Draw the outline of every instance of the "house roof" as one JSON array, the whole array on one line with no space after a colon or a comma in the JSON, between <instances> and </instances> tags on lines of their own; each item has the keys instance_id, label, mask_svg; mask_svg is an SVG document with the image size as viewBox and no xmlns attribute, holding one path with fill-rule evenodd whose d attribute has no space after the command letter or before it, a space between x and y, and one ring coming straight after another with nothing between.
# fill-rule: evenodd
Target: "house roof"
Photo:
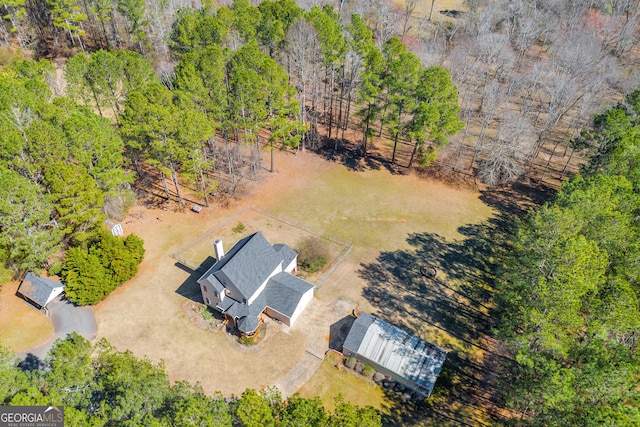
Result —
<instances>
[{"instance_id":1,"label":"house roof","mask_svg":"<svg viewBox=\"0 0 640 427\"><path fill-rule=\"evenodd\" d=\"M286 268L297 256L296 252L285 244L277 244L271 245L259 231L240 240L197 281L201 283L208 283L217 291L221 293L225 286L232 286L239 291L245 301L236 301L229 297L225 297L223 301L217 303L217 309L237 319L238 329L244 333L251 333L257 328L259 316L267 306L277 312L289 317L293 315L304 294L313 289L313 285L286 272L280 272L269 278L279 266ZM264 291L257 295L250 305L245 304L268 278Z\"/></svg>"},{"instance_id":2,"label":"house roof","mask_svg":"<svg viewBox=\"0 0 640 427\"><path fill-rule=\"evenodd\" d=\"M202 276L201 280L206 279L213 284L208 276L212 274L223 284L229 282L233 284L244 298L248 300L258 289L283 260L259 231L235 243L229 252L208 271Z\"/></svg>"},{"instance_id":3,"label":"house roof","mask_svg":"<svg viewBox=\"0 0 640 427\"><path fill-rule=\"evenodd\" d=\"M291 317L294 313L303 295L314 287L308 282L290 274L285 272L281 272L272 277L269 281L265 290L267 306L281 314Z\"/></svg>"},{"instance_id":4,"label":"house roof","mask_svg":"<svg viewBox=\"0 0 640 427\"><path fill-rule=\"evenodd\" d=\"M387 370L392 372L412 383L428 397L430 395L447 354L443 349L384 321L367 313L362 313L355 321L343 345L344 349L352 351Z\"/></svg>"},{"instance_id":5,"label":"house roof","mask_svg":"<svg viewBox=\"0 0 640 427\"><path fill-rule=\"evenodd\" d=\"M274 244L273 247L274 249L279 255L283 261L283 266L287 266L299 255L291 248L285 244Z\"/></svg>"},{"instance_id":6,"label":"house roof","mask_svg":"<svg viewBox=\"0 0 640 427\"><path fill-rule=\"evenodd\" d=\"M38 276L31 272L28 272L22 282L18 290L19 293L30 300L43 307L47 304L52 293L56 288L65 287L62 283Z\"/></svg>"}]
</instances>

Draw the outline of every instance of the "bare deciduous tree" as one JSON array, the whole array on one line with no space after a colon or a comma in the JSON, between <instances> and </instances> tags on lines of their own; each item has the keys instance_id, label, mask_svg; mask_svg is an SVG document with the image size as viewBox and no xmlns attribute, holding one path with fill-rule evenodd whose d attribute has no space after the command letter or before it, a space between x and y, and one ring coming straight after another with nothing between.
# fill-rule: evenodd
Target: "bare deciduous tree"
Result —
<instances>
[{"instance_id":1,"label":"bare deciduous tree","mask_svg":"<svg viewBox=\"0 0 640 427\"><path fill-rule=\"evenodd\" d=\"M489 185L495 185L512 182L520 177L525 171L523 162L528 157L531 150L530 142L534 135L533 127L525 117L508 110L501 119L497 134L485 148L483 157L478 163L479 170L478 175L482 181Z\"/></svg>"},{"instance_id":2,"label":"bare deciduous tree","mask_svg":"<svg viewBox=\"0 0 640 427\"><path fill-rule=\"evenodd\" d=\"M292 25L287 33L285 50L288 68L297 92L300 106L300 120L307 131L301 145L303 150L308 142L313 148L318 140L317 134L318 118L317 108L319 103L320 81L321 52L320 41L315 26L300 17Z\"/></svg>"}]
</instances>

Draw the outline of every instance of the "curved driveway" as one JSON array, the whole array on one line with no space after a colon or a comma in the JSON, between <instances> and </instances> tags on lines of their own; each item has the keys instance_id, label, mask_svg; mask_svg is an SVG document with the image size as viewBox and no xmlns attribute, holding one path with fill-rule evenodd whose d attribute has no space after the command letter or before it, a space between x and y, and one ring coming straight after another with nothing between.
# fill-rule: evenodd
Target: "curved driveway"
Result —
<instances>
[{"instance_id":1,"label":"curved driveway","mask_svg":"<svg viewBox=\"0 0 640 427\"><path fill-rule=\"evenodd\" d=\"M48 342L43 345L22 353L21 357L26 357L30 354L38 358L43 361L56 339L60 338L64 339L68 334L75 331L90 341L96 338L97 326L93 311L90 307L78 307L64 300L59 296L48 304L49 314L50 319L54 328L54 335Z\"/></svg>"}]
</instances>

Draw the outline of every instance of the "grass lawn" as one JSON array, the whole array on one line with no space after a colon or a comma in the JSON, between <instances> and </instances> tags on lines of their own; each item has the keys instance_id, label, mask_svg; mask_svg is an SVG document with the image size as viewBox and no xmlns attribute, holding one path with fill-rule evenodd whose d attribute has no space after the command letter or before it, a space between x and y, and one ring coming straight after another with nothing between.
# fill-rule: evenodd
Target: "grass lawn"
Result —
<instances>
[{"instance_id":1,"label":"grass lawn","mask_svg":"<svg viewBox=\"0 0 640 427\"><path fill-rule=\"evenodd\" d=\"M196 214L185 209L171 210L137 208L137 213L123 222L126 233L134 232L144 239L146 254L137 276L117 290L95 308L99 339L105 337L119 350L131 350L136 356L164 362L171 379L199 382L207 393L240 394L248 387L258 389L275 384L301 360L307 348L320 355L329 345L328 327L357 306L451 351L432 397L432 409L411 422L438 425L482 425L491 420L485 391L491 393L482 381L494 371L488 356L493 350L491 338L487 336L491 290L485 276L491 269L484 261L491 248L494 229L491 223L497 212L484 202L479 192L456 188L412 174L400 175L372 164L358 171L307 153L276 153L276 172L247 188L244 197L225 208L213 205ZM191 323L182 306L191 299L199 299L196 273L178 264L171 256L213 229L211 233L184 253L194 264L213 253L213 241L221 237L227 250L235 241L253 230L262 230L270 241L292 244L310 231L336 242L349 242L354 248L319 285L313 310L304 313L292 330L269 329L258 350L238 348L223 332L204 331ZM400 407L386 400L382 390L325 363L300 391L304 395L319 394L329 409L339 391L351 402L379 407L401 424L408 420ZM426 282L418 272L423 263L435 264L440 271L437 281ZM48 338L46 330L31 338L17 336L22 350ZM21 320L14 330L21 330L33 321ZM233 232L241 222L245 228L242 232ZM343 246L337 245L331 253L341 253ZM271 212L286 222L262 213ZM309 341L312 334L320 339Z\"/></svg>"},{"instance_id":2,"label":"grass lawn","mask_svg":"<svg viewBox=\"0 0 640 427\"><path fill-rule=\"evenodd\" d=\"M304 239L318 235L314 231L292 223L288 218L278 217L265 211L259 211L252 207L241 211L228 220L213 228L189 243L175 253L177 258L195 266L201 265L206 259L212 255L212 242L218 239L222 240L225 251L229 250L235 242L256 232L260 231L270 243L284 243L295 250ZM327 264L318 272L311 274L299 270L299 276L310 282L315 284L320 277L336 263L349 248L348 242L339 242L320 237L323 245L328 255Z\"/></svg>"},{"instance_id":3,"label":"grass lawn","mask_svg":"<svg viewBox=\"0 0 640 427\"><path fill-rule=\"evenodd\" d=\"M345 368L339 369L327 360L324 360L313 378L299 390L300 396L311 398L317 396L322 400L326 409L332 411L335 406L335 399L339 394L348 402L360 406L365 406L370 405L379 410L384 411L387 404L388 404L382 388L369 381L365 381L354 373L348 372Z\"/></svg>"}]
</instances>

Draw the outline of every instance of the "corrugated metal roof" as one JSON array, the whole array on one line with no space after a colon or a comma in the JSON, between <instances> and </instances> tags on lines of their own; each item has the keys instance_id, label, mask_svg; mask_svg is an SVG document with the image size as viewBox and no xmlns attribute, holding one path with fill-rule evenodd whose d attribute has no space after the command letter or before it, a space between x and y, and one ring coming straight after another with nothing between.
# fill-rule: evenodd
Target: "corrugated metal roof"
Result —
<instances>
[{"instance_id":1,"label":"corrugated metal roof","mask_svg":"<svg viewBox=\"0 0 640 427\"><path fill-rule=\"evenodd\" d=\"M354 323L344 345L348 349L355 350L357 354L413 383L423 390L430 394L446 357L447 352L439 347L406 332L367 313L363 313Z\"/></svg>"}]
</instances>

